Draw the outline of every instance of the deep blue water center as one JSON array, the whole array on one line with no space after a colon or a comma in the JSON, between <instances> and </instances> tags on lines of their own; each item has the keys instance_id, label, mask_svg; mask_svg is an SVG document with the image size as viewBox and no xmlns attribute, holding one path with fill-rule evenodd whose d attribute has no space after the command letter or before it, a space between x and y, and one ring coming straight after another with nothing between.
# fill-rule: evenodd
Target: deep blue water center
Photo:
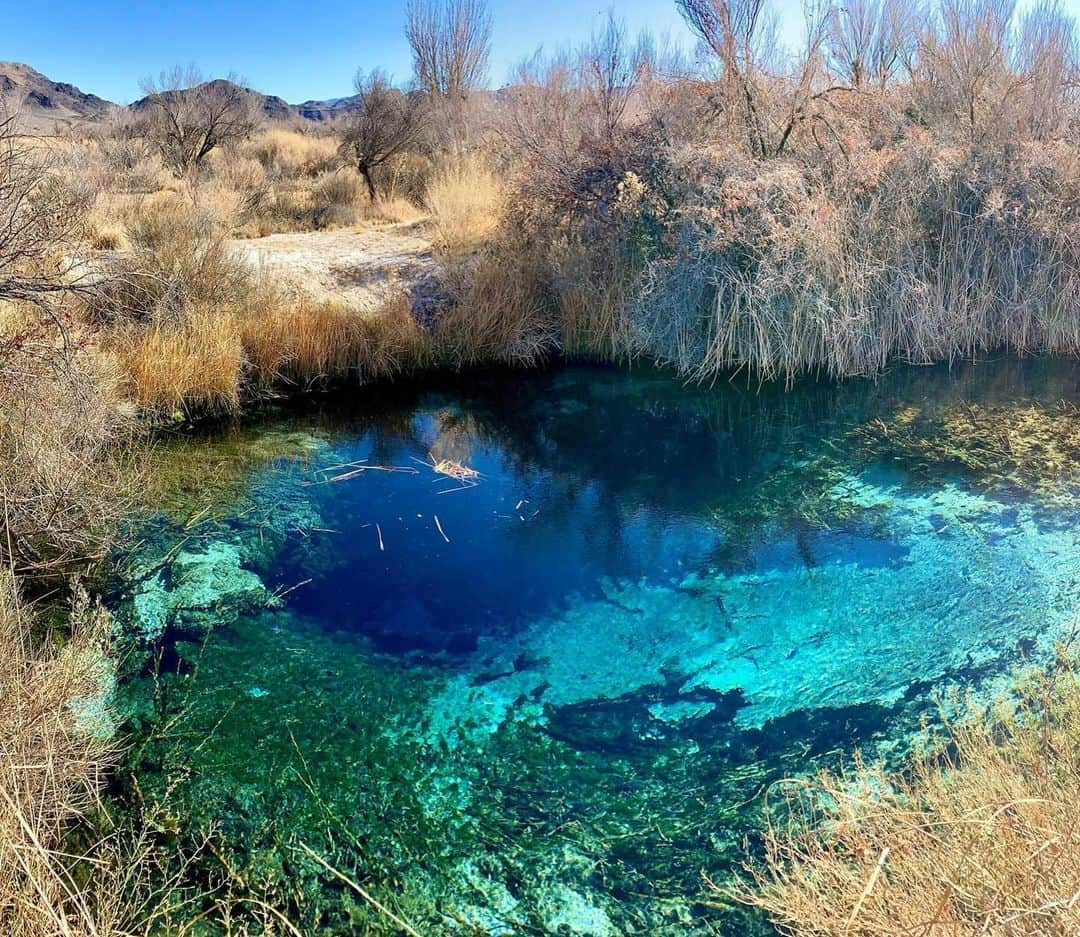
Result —
<instances>
[{"instance_id":1,"label":"deep blue water center","mask_svg":"<svg viewBox=\"0 0 1080 937\"><path fill-rule=\"evenodd\" d=\"M955 368L898 368L877 381L688 387L664 371L576 368L365 391L163 445L160 458L179 478L144 525L114 603L134 645L131 686L166 661L153 706L135 707L142 783L166 788L182 769L191 822L216 823L252 875L287 878L298 838L351 869L409 920L443 934L697 934L729 919L716 900L702 901L701 872L720 881L743 861L741 840L760 821L760 792L772 777L837 762L840 750L860 746L873 757L899 758L936 694L951 688L992 690L1024 661L1045 661L1080 609L1077 458L1076 447L1080 376L1072 362L1003 359ZM345 913L324 895L305 894L296 912L334 933L365 933L385 923L369 906Z\"/></svg>"}]
</instances>

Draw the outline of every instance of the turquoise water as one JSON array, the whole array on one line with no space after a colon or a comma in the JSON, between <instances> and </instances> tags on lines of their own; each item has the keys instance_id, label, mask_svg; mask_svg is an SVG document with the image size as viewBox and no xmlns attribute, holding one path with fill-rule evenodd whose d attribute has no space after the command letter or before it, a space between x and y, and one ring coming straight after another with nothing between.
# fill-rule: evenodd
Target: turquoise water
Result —
<instances>
[{"instance_id":1,"label":"turquoise water","mask_svg":"<svg viewBox=\"0 0 1080 937\"><path fill-rule=\"evenodd\" d=\"M754 850L766 785L781 776L839 764L854 747L892 764L909 748L920 722L950 703L949 691L992 693L1022 664L1047 660L1080 611L1080 374L1071 362L998 360L954 369L898 369L875 383L686 387L664 372L576 368L353 394L162 445L160 490L127 555L112 599L125 647L126 696L136 745L130 762L141 796L168 796L181 835L212 827L245 886L280 901L315 934L399 933L396 924L312 863L308 848L337 866L424 934L743 934L760 926L703 884L731 880Z\"/></svg>"}]
</instances>

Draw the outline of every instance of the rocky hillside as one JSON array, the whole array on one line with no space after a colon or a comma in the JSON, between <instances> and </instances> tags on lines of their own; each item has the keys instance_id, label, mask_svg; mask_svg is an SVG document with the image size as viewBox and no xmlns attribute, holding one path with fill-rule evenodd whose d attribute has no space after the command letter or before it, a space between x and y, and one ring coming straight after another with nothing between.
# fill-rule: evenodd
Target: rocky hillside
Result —
<instances>
[{"instance_id":1,"label":"rocky hillside","mask_svg":"<svg viewBox=\"0 0 1080 937\"><path fill-rule=\"evenodd\" d=\"M99 97L84 92L72 84L56 82L25 64L12 62L0 62L0 98L19 111L22 124L33 129L48 129L57 124L66 125L103 120L115 105Z\"/></svg>"},{"instance_id":2,"label":"rocky hillside","mask_svg":"<svg viewBox=\"0 0 1080 937\"><path fill-rule=\"evenodd\" d=\"M83 91L71 84L56 82L27 65L14 62L0 62L0 99L19 111L21 124L28 129L46 131L56 127L95 122L103 119L118 105ZM302 120L320 122L331 120L354 109L358 104L355 96L324 100L310 100L298 105L288 103L281 98L245 88L243 93L250 101L253 112L270 121ZM146 109L148 101L145 97L129 105L135 111Z\"/></svg>"}]
</instances>

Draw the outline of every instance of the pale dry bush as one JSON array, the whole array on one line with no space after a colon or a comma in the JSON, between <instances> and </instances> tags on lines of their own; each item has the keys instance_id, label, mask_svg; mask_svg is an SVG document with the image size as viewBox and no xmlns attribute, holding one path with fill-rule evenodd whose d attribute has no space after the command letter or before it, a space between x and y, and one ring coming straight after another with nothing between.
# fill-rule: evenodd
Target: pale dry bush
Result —
<instances>
[{"instance_id":1,"label":"pale dry bush","mask_svg":"<svg viewBox=\"0 0 1080 937\"><path fill-rule=\"evenodd\" d=\"M144 200L132 214L127 225L127 236L131 246L130 252L113 260L106 268L110 278L98 295L91 298L91 310L99 320L132 319L142 321L181 322L191 311L247 301L251 297L250 270L229 248L226 235L210 211L204 210L186 197L170 193Z\"/></svg>"},{"instance_id":2,"label":"pale dry bush","mask_svg":"<svg viewBox=\"0 0 1080 937\"><path fill-rule=\"evenodd\" d=\"M1080 685L1075 668L1066 666L1048 677L1042 672L1021 688L1019 704L1004 700L994 708L977 707L969 717L951 726L949 743L942 751L916 756L906 774L895 778L858 762L851 776L826 775L816 781L791 781L774 788L770 797L781 797L767 832L765 864L755 870L755 886L739 897L766 910L786 933L802 937L833 935L925 935L929 937L1030 937L1073 937L1080 927Z\"/></svg>"},{"instance_id":3,"label":"pale dry bush","mask_svg":"<svg viewBox=\"0 0 1080 937\"><path fill-rule=\"evenodd\" d=\"M916 138L891 152L868 151L853 159L845 171L827 179L795 161L754 162L736 150L687 148L673 173L684 207L667 235L673 248L653 259L635 313L639 347L705 380L742 366L768 378L818 369L839 376L877 373L892 358L923 363L1003 348L1018 352L1080 352L1080 314L1076 220L1068 208L1080 195L1080 167L1071 151L1032 145L992 156L953 150Z\"/></svg>"},{"instance_id":4,"label":"pale dry bush","mask_svg":"<svg viewBox=\"0 0 1080 937\"><path fill-rule=\"evenodd\" d=\"M358 173L350 168L343 168L320 175L314 180L310 190L311 208L311 225L315 230L354 224L358 219L361 206L368 200L363 182Z\"/></svg>"},{"instance_id":5,"label":"pale dry bush","mask_svg":"<svg viewBox=\"0 0 1080 937\"><path fill-rule=\"evenodd\" d=\"M126 505L125 480L132 479L126 445L132 431L131 415L121 401L120 378L108 358L89 349L63 348L50 328L25 324L37 318L24 312L6 315L0 326L0 510L0 561L6 567L37 577L63 577L106 554Z\"/></svg>"},{"instance_id":6,"label":"pale dry bush","mask_svg":"<svg viewBox=\"0 0 1080 937\"><path fill-rule=\"evenodd\" d=\"M329 135L303 134L297 131L281 128L273 128L258 134L241 145L241 153L257 160L270 178L293 178L303 175L313 177L334 168L338 161L338 148L336 139Z\"/></svg>"},{"instance_id":7,"label":"pale dry bush","mask_svg":"<svg viewBox=\"0 0 1080 937\"><path fill-rule=\"evenodd\" d=\"M401 198L387 197L378 197L375 201L367 200L363 201L356 209L356 217L358 221L375 225L384 224L415 224L423 221L428 218L428 214L411 202Z\"/></svg>"},{"instance_id":8,"label":"pale dry bush","mask_svg":"<svg viewBox=\"0 0 1080 937\"><path fill-rule=\"evenodd\" d=\"M259 219L272 199L272 190L265 171L259 161L233 148L223 151L215 151L208 160L210 172L208 177L198 177L187 181L185 188L190 198L205 211L212 212L216 222L226 230L234 231L241 230Z\"/></svg>"},{"instance_id":9,"label":"pale dry bush","mask_svg":"<svg viewBox=\"0 0 1080 937\"><path fill-rule=\"evenodd\" d=\"M82 858L71 854L71 833L93 808L114 756L111 720L103 701L111 687L114 669L108 654L110 627L108 617L82 597L76 599L64 643L35 640L31 615L19 597L17 584L8 569L0 569L0 930L10 937L104 937L121 933L113 914L86 892L82 879L88 874L99 875L99 883L108 876L108 857L104 849L94 848Z\"/></svg>"},{"instance_id":10,"label":"pale dry bush","mask_svg":"<svg viewBox=\"0 0 1080 937\"><path fill-rule=\"evenodd\" d=\"M391 202L400 201L413 206L414 211L421 212L428 186L435 168L434 162L429 156L415 152L402 152L393 156L375 170L374 174L382 198Z\"/></svg>"}]
</instances>

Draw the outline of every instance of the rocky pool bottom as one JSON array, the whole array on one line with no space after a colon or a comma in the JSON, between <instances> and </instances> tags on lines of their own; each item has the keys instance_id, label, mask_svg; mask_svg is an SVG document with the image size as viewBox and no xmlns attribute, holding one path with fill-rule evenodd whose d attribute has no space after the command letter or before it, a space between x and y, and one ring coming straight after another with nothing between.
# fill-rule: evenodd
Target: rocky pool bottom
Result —
<instances>
[{"instance_id":1,"label":"rocky pool bottom","mask_svg":"<svg viewBox=\"0 0 1080 937\"><path fill-rule=\"evenodd\" d=\"M135 743L118 799L165 804L161 836L180 847L213 830L213 847L189 872L286 906L305 934L397 934L402 927L311 857L322 857L421 934L768 934L768 927L708 888L740 873L763 822L763 793L774 779L840 765L854 748L894 765L963 693L998 693L1021 665L1046 663L1080 611L1080 375L1072 362L1003 359L949 369L897 369L876 382L807 382L792 388L686 387L664 372L578 368L364 393L163 442L156 455L155 481L111 596L124 657L119 700Z\"/></svg>"}]
</instances>

